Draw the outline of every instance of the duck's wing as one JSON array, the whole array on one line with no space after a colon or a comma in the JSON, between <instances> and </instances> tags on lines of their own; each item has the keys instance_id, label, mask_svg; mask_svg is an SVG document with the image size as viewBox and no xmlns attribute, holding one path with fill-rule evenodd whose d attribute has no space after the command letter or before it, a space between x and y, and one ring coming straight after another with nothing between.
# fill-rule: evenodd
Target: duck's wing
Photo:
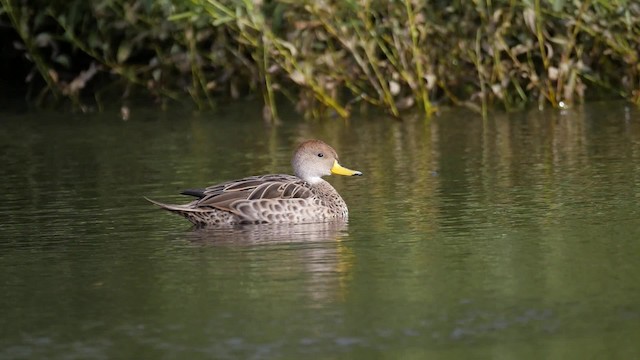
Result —
<instances>
[{"instance_id":1,"label":"duck's wing","mask_svg":"<svg viewBox=\"0 0 640 360\"><path fill-rule=\"evenodd\" d=\"M208 187L201 190L188 190L182 193L193 196L200 197L192 204L198 208L213 208L242 215L243 211L241 210L246 204L262 200L281 201L289 201L295 199L305 199L311 197L313 193L309 184L294 176L281 174L271 174L273 175L254 176L231 181Z\"/></svg>"}]
</instances>

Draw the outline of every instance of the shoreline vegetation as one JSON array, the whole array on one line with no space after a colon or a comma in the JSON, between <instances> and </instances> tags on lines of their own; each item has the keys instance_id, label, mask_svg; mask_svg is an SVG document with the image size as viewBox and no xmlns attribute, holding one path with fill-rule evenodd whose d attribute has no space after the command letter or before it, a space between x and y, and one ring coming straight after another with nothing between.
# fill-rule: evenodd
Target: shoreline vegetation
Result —
<instances>
[{"instance_id":1,"label":"shoreline vegetation","mask_svg":"<svg viewBox=\"0 0 640 360\"><path fill-rule=\"evenodd\" d=\"M161 103L189 99L199 108L213 108L218 102L259 94L264 100L264 118L276 122L278 118L277 104L286 97L298 111L312 117L331 113L344 118L364 107L377 107L398 118L406 109L418 109L430 117L440 104L462 105L484 114L491 108L513 110L533 105L563 108L586 99L622 98L640 106L640 3L629 0L478 0L430 1L408 0L387 1L367 0L324 1L304 0L96 0L41 1L0 0L0 30L3 39L11 39L11 46L3 45L2 61L11 65L0 72L14 72L12 79L24 89L24 98L42 107L69 103L83 110L87 105L101 107L107 98L118 98L123 102L133 94L144 94Z\"/></svg>"}]
</instances>

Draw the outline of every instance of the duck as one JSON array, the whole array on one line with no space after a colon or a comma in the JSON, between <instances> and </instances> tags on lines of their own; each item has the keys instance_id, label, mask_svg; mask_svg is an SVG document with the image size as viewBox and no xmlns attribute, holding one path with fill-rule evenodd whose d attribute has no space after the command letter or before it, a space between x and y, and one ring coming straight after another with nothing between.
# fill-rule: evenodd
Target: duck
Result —
<instances>
[{"instance_id":1,"label":"duck","mask_svg":"<svg viewBox=\"0 0 640 360\"><path fill-rule=\"evenodd\" d=\"M329 175L362 176L362 172L349 169L340 165L337 153L332 147L320 140L313 139L302 142L294 151L291 163L295 175L281 174L271 174L247 177L240 179L228 181L201 189L192 189L186 190L180 193L197 198L186 204L180 205L167 204L146 198L150 202L165 210L181 215L198 227L220 227L247 224L264 224L309 223L335 221L347 221L349 215L346 203L332 185L322 178Z\"/></svg>"}]
</instances>

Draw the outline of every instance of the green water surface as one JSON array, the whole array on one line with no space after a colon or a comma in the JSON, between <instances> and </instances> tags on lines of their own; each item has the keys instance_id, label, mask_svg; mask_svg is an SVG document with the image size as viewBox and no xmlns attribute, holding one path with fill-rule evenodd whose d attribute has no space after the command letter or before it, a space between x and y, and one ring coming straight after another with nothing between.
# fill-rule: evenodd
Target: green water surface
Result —
<instances>
[{"instance_id":1,"label":"green water surface","mask_svg":"<svg viewBox=\"0 0 640 360\"><path fill-rule=\"evenodd\" d=\"M194 114L180 109L165 111L134 109L128 122L119 119L116 112L81 114L0 112L0 359L640 359L640 111L624 103L599 103L571 109L491 115L487 120L463 110L447 110L429 122L409 116L401 122L372 114L351 119L301 120L290 114L281 126L265 126L255 104L232 107L211 114ZM183 202L180 190L250 175L290 172L289 159L296 142L315 137L334 145L344 166L364 172L363 178L329 178L350 206L349 225L252 226L216 231L193 231L185 220L154 208L143 196L167 202Z\"/></svg>"}]
</instances>

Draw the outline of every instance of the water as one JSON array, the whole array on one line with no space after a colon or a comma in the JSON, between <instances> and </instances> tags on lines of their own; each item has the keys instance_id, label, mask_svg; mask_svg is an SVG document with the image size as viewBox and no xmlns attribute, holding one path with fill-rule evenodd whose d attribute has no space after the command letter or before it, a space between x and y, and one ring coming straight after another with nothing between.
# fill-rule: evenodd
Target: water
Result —
<instances>
[{"instance_id":1,"label":"water","mask_svg":"<svg viewBox=\"0 0 640 360\"><path fill-rule=\"evenodd\" d=\"M232 359L476 358L523 359L640 358L640 216L640 111L623 103L598 103L571 110L498 114L485 121L463 110L448 110L428 124L416 117L397 122L374 114L350 120L302 121L289 114L282 127L264 126L257 107L243 105L211 114L134 109L130 121L120 121L115 113L85 115L0 113L0 359ZM337 148L342 165L365 172L362 178L329 178L350 206L351 223L284 226L249 226L233 230L193 231L185 220L153 208L142 196L169 202L181 202L180 190L254 174L289 171L289 158L294 144L305 138L321 138Z\"/></svg>"}]
</instances>

